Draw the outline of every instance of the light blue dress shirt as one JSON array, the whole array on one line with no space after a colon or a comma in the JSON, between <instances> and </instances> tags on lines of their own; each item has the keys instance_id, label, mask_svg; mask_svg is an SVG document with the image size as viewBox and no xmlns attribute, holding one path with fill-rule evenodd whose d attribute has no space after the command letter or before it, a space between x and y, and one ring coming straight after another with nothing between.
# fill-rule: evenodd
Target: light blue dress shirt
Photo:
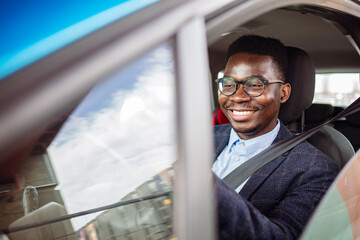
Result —
<instances>
[{"instance_id":1,"label":"light blue dress shirt","mask_svg":"<svg viewBox=\"0 0 360 240\"><path fill-rule=\"evenodd\" d=\"M229 141L227 145L220 154L212 166L212 170L218 177L222 179L239 166L258 153L269 147L276 137L278 133L280 128L280 124L279 119L275 128L271 131L267 133L257 137L248 140L244 140L240 138L233 128L231 130ZM236 191L239 192L244 185L248 179L244 183L237 188Z\"/></svg>"}]
</instances>

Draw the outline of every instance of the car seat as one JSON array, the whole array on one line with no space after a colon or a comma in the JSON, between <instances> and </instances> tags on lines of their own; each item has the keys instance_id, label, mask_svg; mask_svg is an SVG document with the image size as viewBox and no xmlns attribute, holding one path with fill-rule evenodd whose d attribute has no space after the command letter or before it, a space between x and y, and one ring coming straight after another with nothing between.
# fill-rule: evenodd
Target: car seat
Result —
<instances>
[{"instance_id":1,"label":"car seat","mask_svg":"<svg viewBox=\"0 0 360 240\"><path fill-rule=\"evenodd\" d=\"M302 130L304 124L306 129L304 114L305 109L311 106L314 95L315 81L315 67L309 55L304 51L298 48L292 47L287 47L288 59L288 67L286 75L286 81L290 83L292 87L291 94L289 100L280 106L279 119L285 124L289 124L292 122L296 122L299 118ZM334 128L329 126L325 126L308 139L311 144L326 154L335 161L339 168L341 169L355 153L351 144L346 137Z\"/></svg>"},{"instance_id":2,"label":"car seat","mask_svg":"<svg viewBox=\"0 0 360 240\"><path fill-rule=\"evenodd\" d=\"M230 123L228 119L222 111L220 107L214 112L212 119L212 124L213 126L217 125L226 124Z\"/></svg>"},{"instance_id":3,"label":"car seat","mask_svg":"<svg viewBox=\"0 0 360 240\"><path fill-rule=\"evenodd\" d=\"M353 114L346 117L345 120L341 121L337 121L334 123L334 127L348 138L351 143L353 147L356 151L360 148L360 137L359 139L360 133L360 112L358 112Z\"/></svg>"}]
</instances>

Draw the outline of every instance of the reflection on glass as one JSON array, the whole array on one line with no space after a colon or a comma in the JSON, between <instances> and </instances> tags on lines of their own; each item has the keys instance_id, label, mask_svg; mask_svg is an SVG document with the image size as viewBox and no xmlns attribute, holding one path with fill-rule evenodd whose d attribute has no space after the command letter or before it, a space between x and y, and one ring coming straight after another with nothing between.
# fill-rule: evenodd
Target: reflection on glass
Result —
<instances>
[{"instance_id":1,"label":"reflection on glass","mask_svg":"<svg viewBox=\"0 0 360 240\"><path fill-rule=\"evenodd\" d=\"M39 191L39 204L35 206L31 192L29 188L25 199L27 214L11 224L9 229L29 223L42 222L63 216L69 219L8 234L14 239L59 239L108 239L170 239L172 235L171 211L172 207L171 181L173 177L172 165L175 160L174 77L172 48L170 44L164 44L102 82L91 91L68 117L65 123L52 142L43 156L38 155L40 163L47 166L47 173L52 179L45 196L43 191ZM79 216L74 216L80 212Z\"/></svg>"},{"instance_id":2,"label":"reflection on glass","mask_svg":"<svg viewBox=\"0 0 360 240\"><path fill-rule=\"evenodd\" d=\"M132 64L128 68L111 77L93 90L83 101L69 118L61 131L48 149L49 154L55 169L62 195L67 208L70 213L92 208L116 202L122 197L132 191L138 186L172 164L174 160L174 88L172 55L170 47L166 45L155 50ZM73 221L76 228L85 223Z\"/></svg>"}]
</instances>

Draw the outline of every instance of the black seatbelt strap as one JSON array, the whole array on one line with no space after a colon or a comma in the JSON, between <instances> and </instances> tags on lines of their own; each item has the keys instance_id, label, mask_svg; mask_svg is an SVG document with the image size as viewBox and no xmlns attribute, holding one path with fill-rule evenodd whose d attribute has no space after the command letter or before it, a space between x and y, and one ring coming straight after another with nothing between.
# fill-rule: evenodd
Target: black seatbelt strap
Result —
<instances>
[{"instance_id":1,"label":"black seatbelt strap","mask_svg":"<svg viewBox=\"0 0 360 240\"><path fill-rule=\"evenodd\" d=\"M234 189L238 188L241 184L260 168L277 157L284 153L288 151L300 143L304 141L315 133L321 128L325 125L337 120L342 117L345 117L354 113L360 110L360 98L358 98L350 105L333 118L318 126L310 130L305 132L280 141L270 146L266 149L262 151L235 169L230 173L223 179L226 183Z\"/></svg>"}]
</instances>

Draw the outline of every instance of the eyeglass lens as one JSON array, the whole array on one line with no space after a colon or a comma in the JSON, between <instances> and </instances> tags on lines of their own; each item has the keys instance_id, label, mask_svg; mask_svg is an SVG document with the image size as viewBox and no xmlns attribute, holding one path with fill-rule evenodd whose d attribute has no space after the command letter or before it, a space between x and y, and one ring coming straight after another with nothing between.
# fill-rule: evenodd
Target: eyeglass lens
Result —
<instances>
[{"instance_id":1,"label":"eyeglass lens","mask_svg":"<svg viewBox=\"0 0 360 240\"><path fill-rule=\"evenodd\" d=\"M264 90L265 85L264 84L260 79L256 78L252 78L245 80L243 83L244 91L249 95L254 97L257 96L261 95ZM237 83L234 79L225 77L219 80L219 89L224 95L228 95L229 96L235 93L237 89Z\"/></svg>"}]
</instances>

